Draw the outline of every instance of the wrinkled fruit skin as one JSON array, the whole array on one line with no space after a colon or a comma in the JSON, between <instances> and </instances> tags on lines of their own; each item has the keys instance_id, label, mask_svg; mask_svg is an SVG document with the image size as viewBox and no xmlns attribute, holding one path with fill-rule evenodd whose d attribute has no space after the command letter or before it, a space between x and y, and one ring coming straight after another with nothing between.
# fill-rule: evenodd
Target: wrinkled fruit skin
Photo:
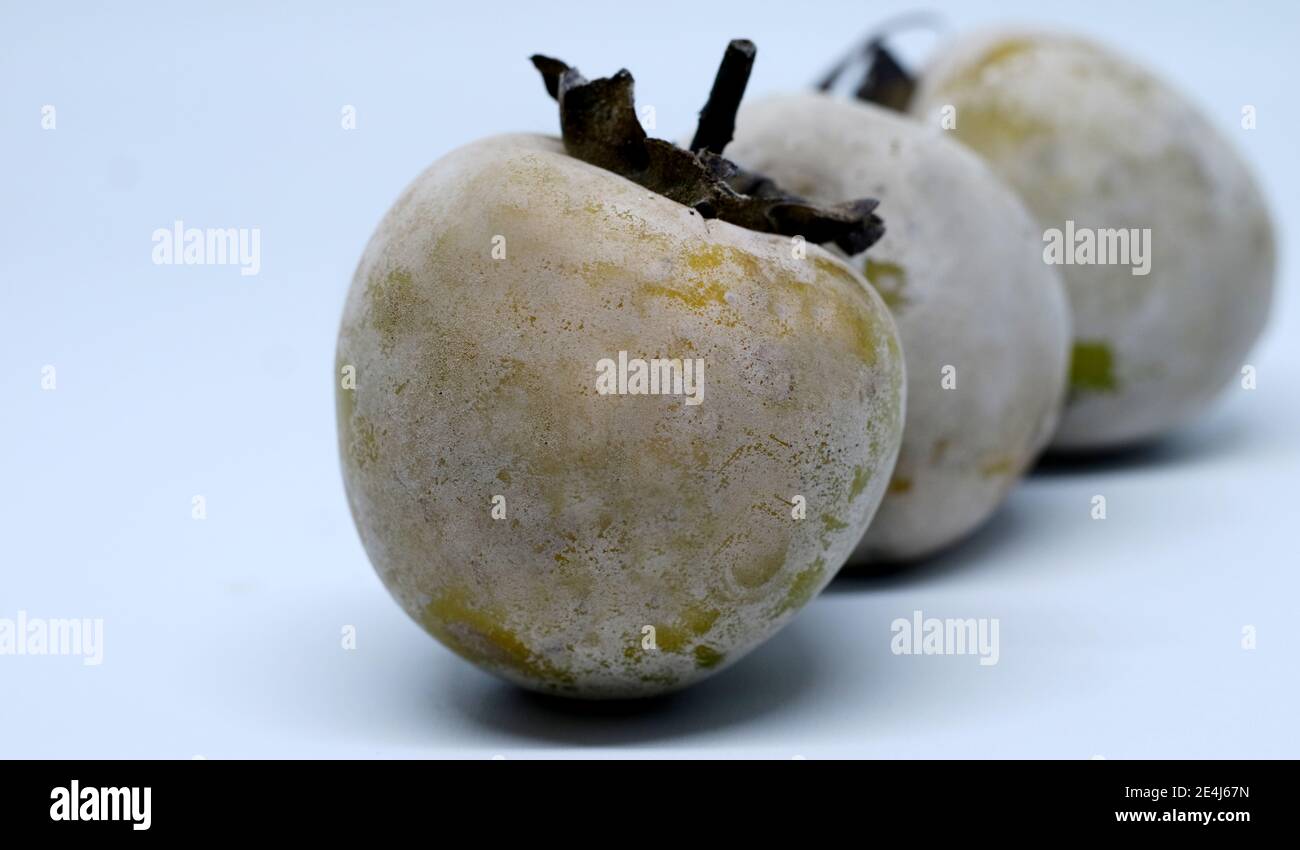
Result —
<instances>
[{"instance_id":1,"label":"wrinkled fruit skin","mask_svg":"<svg viewBox=\"0 0 1300 850\"><path fill-rule=\"evenodd\" d=\"M886 498L852 562L908 560L929 554L963 537L986 520L1046 444L1057 421L1063 399L1070 343L1068 304L1057 272L1042 262L1037 229L1017 198L970 151L911 120L875 106L821 95L799 93L742 106L729 155L812 200L864 196L879 197L887 234L865 254L851 260L884 296L898 324L908 371L908 411L903 446ZM954 367L955 386L944 388L944 368Z\"/></svg>"},{"instance_id":2,"label":"wrinkled fruit skin","mask_svg":"<svg viewBox=\"0 0 1300 850\"><path fill-rule=\"evenodd\" d=\"M1061 265L1073 313L1075 340L1069 401L1052 447L1067 450L1108 449L1155 437L1189 418L1241 370L1245 356L1264 326L1271 296L1275 264L1272 226L1259 190L1230 144L1187 100L1137 66L1086 41L1051 34L997 32L974 35L949 46L923 75L912 111L933 128L944 105L956 106L956 137L977 151L1022 197L1042 228L1064 228L1067 219L1087 228L1151 228L1151 273L1135 277L1125 265Z\"/></svg>"},{"instance_id":3,"label":"wrinkled fruit skin","mask_svg":"<svg viewBox=\"0 0 1300 850\"><path fill-rule=\"evenodd\" d=\"M414 181L383 220L362 257L345 306L336 367L356 366L356 389L338 391L340 449L348 499L365 548L385 585L404 609L447 647L493 673L533 690L590 698L645 696L682 688L728 666L771 635L828 582L853 549L883 496L901 439L905 380L895 327L883 302L849 267L815 246L796 260L789 240L703 219L687 208L565 154L558 138L516 135L485 139L447 155ZM595 363L624 349L633 357L695 357L704 361L704 401L695 407L672 395L597 395ZM506 519L490 517L494 495L505 496ZM796 494L805 498L807 519L791 519ZM491 256L496 235L505 237L506 258ZM653 627L656 648L644 649L647 627Z\"/></svg>"}]
</instances>

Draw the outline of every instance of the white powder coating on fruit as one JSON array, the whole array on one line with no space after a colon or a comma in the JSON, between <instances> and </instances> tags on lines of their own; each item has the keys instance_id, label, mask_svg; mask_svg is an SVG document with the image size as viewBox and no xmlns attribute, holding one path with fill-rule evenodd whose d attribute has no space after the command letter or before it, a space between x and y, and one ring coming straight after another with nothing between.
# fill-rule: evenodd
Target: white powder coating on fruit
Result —
<instances>
[{"instance_id":1,"label":"white powder coating on fruit","mask_svg":"<svg viewBox=\"0 0 1300 850\"><path fill-rule=\"evenodd\" d=\"M1063 400L1070 341L1068 307L1058 273L1042 263L1038 230L1017 198L968 150L916 122L872 105L821 95L798 93L743 105L737 120L736 140L726 154L793 191L820 202L865 196L878 197L887 232L880 242L852 261L885 296L899 327L908 373L908 408L904 442L887 497L860 546L857 560L888 560L916 558L955 542L986 521L1050 438Z\"/></svg>"},{"instance_id":2,"label":"white powder coating on fruit","mask_svg":"<svg viewBox=\"0 0 1300 850\"><path fill-rule=\"evenodd\" d=\"M956 137L979 153L1024 199L1042 230L1066 228L1150 230L1150 272L1139 276L1124 264L1060 265L1072 307L1076 343L1071 378L1071 397L1053 445L1068 449L1107 448L1146 439L1172 428L1206 405L1237 372L1266 321L1274 278L1274 240L1269 216L1258 188L1228 141L1187 99L1133 63L1082 39L1036 32L992 31L971 35L943 48L922 76L912 112L935 128L945 107L955 107ZM1223 125L1240 120L1235 111Z\"/></svg>"},{"instance_id":3,"label":"white powder coating on fruit","mask_svg":"<svg viewBox=\"0 0 1300 850\"><path fill-rule=\"evenodd\" d=\"M335 367L356 366L356 390L338 390L341 457L349 501L366 550L384 583L406 611L449 647L479 665L526 687L582 697L634 697L678 689L726 667L772 634L829 581L853 548L884 494L901 440L905 379L895 326L880 298L844 263L812 245L802 259L791 240L710 220L618 176L567 156L557 138L515 135L479 141L441 158L404 192L380 225L360 261L345 308ZM624 351L631 357L693 357L703 362L704 402L690 407L677 395L598 395L596 363ZM492 518L493 496L504 496L505 518ZM794 519L796 495L806 502L806 518Z\"/></svg>"}]
</instances>

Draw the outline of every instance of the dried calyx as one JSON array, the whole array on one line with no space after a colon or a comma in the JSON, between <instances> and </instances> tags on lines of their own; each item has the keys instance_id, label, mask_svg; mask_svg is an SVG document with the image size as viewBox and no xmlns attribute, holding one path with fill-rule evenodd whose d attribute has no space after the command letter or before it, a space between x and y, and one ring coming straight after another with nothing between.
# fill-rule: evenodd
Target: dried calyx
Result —
<instances>
[{"instance_id":1,"label":"dried calyx","mask_svg":"<svg viewBox=\"0 0 1300 850\"><path fill-rule=\"evenodd\" d=\"M850 68L861 63L866 69L853 95L858 99L898 111L906 111L914 95L917 85L916 79L885 45L885 38L899 31L918 28L938 31L943 28L941 20L928 12L902 14L879 26L835 64L817 84L817 89L824 92L831 90Z\"/></svg>"},{"instance_id":2,"label":"dried calyx","mask_svg":"<svg viewBox=\"0 0 1300 850\"><path fill-rule=\"evenodd\" d=\"M702 110L691 151L660 139L647 138L634 109L632 74L623 69L612 77L589 80L562 61L538 55L531 60L543 77L548 93L559 103L562 137L569 155L618 174L664 196L697 210L704 218L716 218L760 232L801 237L815 243L834 243L850 255L864 251L884 234L883 221L872 213L879 202L869 198L831 206L820 206L783 191L769 179L743 169L720 155L734 132L735 115L748 80L755 54L754 44L740 39L729 44L708 101Z\"/></svg>"},{"instance_id":3,"label":"dried calyx","mask_svg":"<svg viewBox=\"0 0 1300 850\"><path fill-rule=\"evenodd\" d=\"M856 98L905 113L916 90L916 80L898 61L878 38L868 43L866 50L868 57L866 72L855 93Z\"/></svg>"}]
</instances>

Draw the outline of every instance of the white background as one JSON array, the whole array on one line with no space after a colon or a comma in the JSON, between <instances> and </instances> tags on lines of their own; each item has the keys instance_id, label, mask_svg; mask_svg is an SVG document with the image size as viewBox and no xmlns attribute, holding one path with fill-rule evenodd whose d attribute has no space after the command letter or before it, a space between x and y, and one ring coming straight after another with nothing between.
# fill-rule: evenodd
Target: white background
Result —
<instances>
[{"instance_id":1,"label":"white background","mask_svg":"<svg viewBox=\"0 0 1300 850\"><path fill-rule=\"evenodd\" d=\"M1300 332L1289 238L1297 222L1296 3L934 3L954 29L1003 19L1068 25L1141 57L1197 101L1254 166L1274 209L1283 262L1273 323L1255 354L1259 389L1231 389L1203 419L1156 448L1090 465L1040 469L980 535L938 560L890 579L841 578L771 642L725 674L675 698L630 706L575 706L526 695L470 667L430 639L391 602L367 563L348 514L338 470L332 392L333 345L344 293L365 240L401 187L438 155L483 135L512 130L555 131L557 111L525 57L538 50L567 59L595 77L628 65L664 139L688 135L727 38L749 36L760 46L751 95L807 86L854 37L907 5L899 3L620 3L318 4L142 4L88 10L58 3L5 4L0 18L0 617L104 617L105 663L87 668L75 657L0 657L0 757L123 757L675 755L775 756L1298 757L1297 516ZM234 267L153 266L150 235L178 218L193 226L261 227L262 273L243 278ZM1001 663L982 668L973 657L892 656L888 623L917 609L936 617L998 617ZM1258 130L1239 129L1241 105L1258 107ZM58 390L40 390L41 367L57 366ZM1092 495L1106 495L1110 517L1090 519ZM339 128L343 104L357 107L358 129ZM40 129L42 105L57 107L57 130ZM343 625L357 627L357 650L340 649ZM207 498L208 519L189 518L193 495ZM1240 648L1244 625L1257 628L1258 649ZM915 57L930 43L904 40Z\"/></svg>"}]
</instances>

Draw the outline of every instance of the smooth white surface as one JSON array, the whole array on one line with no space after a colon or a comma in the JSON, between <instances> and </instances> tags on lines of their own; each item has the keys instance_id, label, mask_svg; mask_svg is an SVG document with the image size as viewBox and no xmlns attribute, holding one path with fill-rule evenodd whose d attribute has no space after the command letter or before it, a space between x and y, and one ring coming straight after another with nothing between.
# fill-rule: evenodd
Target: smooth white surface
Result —
<instances>
[{"instance_id":1,"label":"smooth white surface","mask_svg":"<svg viewBox=\"0 0 1300 850\"><path fill-rule=\"evenodd\" d=\"M1207 417L1157 448L1092 467L1039 471L979 536L931 564L889 579L837 581L780 635L730 672L665 702L641 706L574 707L525 695L460 662L405 618L372 574L347 513L336 461L331 366L341 299L362 246L396 193L430 160L468 139L505 130L554 130L555 109L524 57L539 50L572 61L593 77L629 65L665 139L688 134L727 37L751 36L761 47L751 93L799 87L815 77L851 36L906 6L844 3L823 15L787 4L662 4L689 14L689 32L662 13L615 21L606 2L567 15L552 4L266 9L256 4L197 13L160 5L83 11L54 4L8 5L0 15L0 258L0 481L0 617L104 617L105 663L85 668L77 658L0 656L0 756L120 757L678 755L765 756L1300 757L1300 651L1295 492L1300 476L1300 326L1289 254L1297 218L1295 4L1079 4L998 3L996 18L1067 23L1139 55L1195 97L1252 162L1276 211L1283 272L1272 327L1253 357L1259 389L1230 389ZM194 226L261 227L262 273L249 278L230 267L157 267L150 262L151 232L179 218ZM892 656L888 623L917 609L936 617L999 617L1001 662L981 668L974 657ZM965 2L943 8L952 26L989 22L993 13ZM1259 130L1239 130L1240 106L1259 108ZM58 130L40 130L41 105L57 106ZM339 129L342 105L357 106L358 130ZM43 365L58 367L58 390L39 389ZM192 495L206 496L208 520L190 519ZM1090 499L1107 496L1108 519L1090 519ZM340 649L340 630L357 626L357 650ZM1240 648L1244 625L1257 628L1258 648Z\"/></svg>"}]
</instances>

